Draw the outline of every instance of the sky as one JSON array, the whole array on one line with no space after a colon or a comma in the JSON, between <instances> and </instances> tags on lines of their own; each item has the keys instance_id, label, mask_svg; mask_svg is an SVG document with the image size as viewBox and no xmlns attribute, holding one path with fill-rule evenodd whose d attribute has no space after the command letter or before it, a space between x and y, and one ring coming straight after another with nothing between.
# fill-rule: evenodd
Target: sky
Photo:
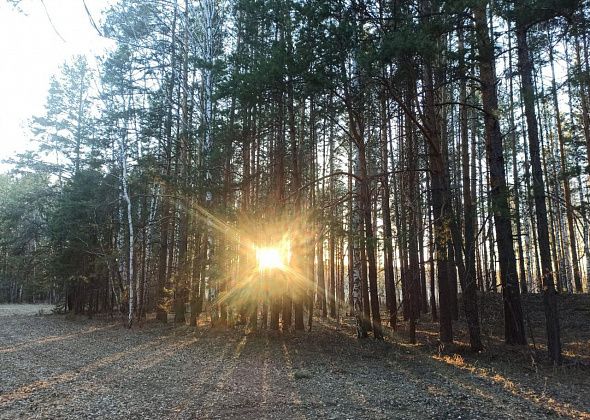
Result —
<instances>
[{"instance_id":1,"label":"sky","mask_svg":"<svg viewBox=\"0 0 590 420\"><path fill-rule=\"evenodd\" d=\"M28 122L33 115L43 115L50 78L53 74L58 74L60 65L74 55L81 54L87 55L91 59L102 52L109 44L108 40L101 37L92 25L84 7L83 0L21 0L20 12L16 10L4 0L0 0L0 161L12 156L17 153L33 148ZM113 0L86 0L86 4L98 25L100 20L100 10L113 3ZM4 172L11 167L0 162L0 172Z\"/></svg>"}]
</instances>

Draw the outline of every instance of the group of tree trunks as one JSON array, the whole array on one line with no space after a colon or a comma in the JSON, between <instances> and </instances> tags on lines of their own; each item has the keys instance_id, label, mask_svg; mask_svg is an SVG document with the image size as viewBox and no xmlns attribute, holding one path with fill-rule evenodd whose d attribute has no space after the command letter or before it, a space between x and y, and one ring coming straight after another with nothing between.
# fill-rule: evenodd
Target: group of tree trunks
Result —
<instances>
[{"instance_id":1,"label":"group of tree trunks","mask_svg":"<svg viewBox=\"0 0 590 420\"><path fill-rule=\"evenodd\" d=\"M587 1L443 1L212 0L159 2L124 0L107 9L101 33L116 43L101 59L97 76L82 56L62 68L64 73L51 82L45 115L34 119L32 130L41 144L38 152L20 156L14 176L1 178L0 227L3 233L0 292L14 300L17 275L32 293L62 294L64 309L82 312L125 310L129 326L152 310L163 323L173 311L175 322L195 325L204 310L215 325L246 324L251 327L311 329L314 312L339 319L346 314L355 318L359 337L384 338L380 307L385 305L389 327L397 330L400 313L406 321L411 343L422 313L439 322L441 343L453 342L453 321L459 318L459 301L468 327L471 350L483 350L477 292L502 292L506 344L527 344L521 294L536 291L544 295L549 358L561 363L558 293L583 292L590 270L587 203L590 186L590 72ZM255 247L287 242L291 256L287 268L266 272L256 268ZM16 197L24 191L30 197L19 213ZM550 87L543 84L550 69Z\"/></svg>"}]
</instances>

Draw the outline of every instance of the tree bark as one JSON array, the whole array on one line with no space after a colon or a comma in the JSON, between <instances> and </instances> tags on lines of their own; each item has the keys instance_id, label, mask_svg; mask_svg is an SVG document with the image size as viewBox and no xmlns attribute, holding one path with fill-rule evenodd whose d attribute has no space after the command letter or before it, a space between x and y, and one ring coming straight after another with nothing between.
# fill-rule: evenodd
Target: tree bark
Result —
<instances>
[{"instance_id":1,"label":"tree bark","mask_svg":"<svg viewBox=\"0 0 590 420\"><path fill-rule=\"evenodd\" d=\"M435 105L435 92L433 82L432 65L428 61L424 65L425 106L424 104L425 129L428 133L428 152L431 192L431 198L435 247L435 257L437 264L437 275L439 299L439 338L442 343L451 343L453 339L450 287L449 282L449 268L450 262L448 252L448 245L450 238L450 218L448 212L450 208L450 196L447 185L444 157L442 150L443 146L439 130L439 119Z\"/></svg>"},{"instance_id":2,"label":"tree bark","mask_svg":"<svg viewBox=\"0 0 590 420\"><path fill-rule=\"evenodd\" d=\"M561 177L563 184L564 199L566 210L566 217L568 228L569 244L571 255L571 261L573 269L574 285L577 293L582 293L582 285L578 253L572 202L570 185L566 159L565 142L563 132L556 86L554 63L552 47L549 50L549 56L551 67L552 78L551 89L554 108L555 109L560 158L561 168Z\"/></svg>"},{"instance_id":3,"label":"tree bark","mask_svg":"<svg viewBox=\"0 0 590 420\"><path fill-rule=\"evenodd\" d=\"M383 91L380 100L380 133L381 165L384 174L381 181L383 190L382 197L382 210L384 237L384 268L386 299L386 303L389 314L389 322L390 326L394 331L396 328L397 309L396 290L394 281L392 233L388 167L387 124L387 104L385 94Z\"/></svg>"},{"instance_id":4,"label":"tree bark","mask_svg":"<svg viewBox=\"0 0 590 420\"><path fill-rule=\"evenodd\" d=\"M543 282L543 299L545 311L549 357L555 363L561 363L561 348L559 322L557 308L556 294L551 266L551 261L545 192L539 146L539 139L537 123L534 107L534 95L532 75L532 63L530 59L527 39L526 28L517 23L518 66L522 81L522 94L525 110L529 142L529 148L532 167L533 185L533 190L537 221L537 230Z\"/></svg>"},{"instance_id":5,"label":"tree bark","mask_svg":"<svg viewBox=\"0 0 590 420\"><path fill-rule=\"evenodd\" d=\"M503 147L499 121L498 101L496 90L496 77L494 67L494 47L491 43L485 10L485 4L474 7L474 12L480 74L486 136L486 151L490 180L490 195L495 225L499 256L499 262L503 289L505 328L505 340L507 344L526 344L522 311L511 225L510 209L508 203L508 190L506 182Z\"/></svg>"}]
</instances>

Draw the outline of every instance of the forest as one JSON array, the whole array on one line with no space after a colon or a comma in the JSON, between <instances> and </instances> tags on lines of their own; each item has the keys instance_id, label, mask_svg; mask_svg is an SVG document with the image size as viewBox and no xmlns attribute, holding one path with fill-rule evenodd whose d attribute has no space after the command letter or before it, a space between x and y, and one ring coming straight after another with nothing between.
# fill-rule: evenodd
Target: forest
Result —
<instances>
[{"instance_id":1,"label":"forest","mask_svg":"<svg viewBox=\"0 0 590 420\"><path fill-rule=\"evenodd\" d=\"M47 302L59 313L119 317L131 330L151 319L194 328L204 324L221 329L276 330L307 334L323 321L349 324L357 337L381 340L399 332L410 345L420 341L420 324L436 321L436 338L442 347L457 341L457 324L464 321L468 347L475 353L486 351L481 324L482 300L499 297L493 316L502 323L502 340L509 346L530 344L527 296L538 296L542 306L546 364L564 363L560 310L565 299L590 292L590 8L587 0L149 0L119 0L98 16L89 15L97 32L113 43L95 62L82 55L65 62L48 87L44 114L32 116L30 131L35 148L6 160L14 169L0 176L0 303Z\"/></svg>"}]
</instances>

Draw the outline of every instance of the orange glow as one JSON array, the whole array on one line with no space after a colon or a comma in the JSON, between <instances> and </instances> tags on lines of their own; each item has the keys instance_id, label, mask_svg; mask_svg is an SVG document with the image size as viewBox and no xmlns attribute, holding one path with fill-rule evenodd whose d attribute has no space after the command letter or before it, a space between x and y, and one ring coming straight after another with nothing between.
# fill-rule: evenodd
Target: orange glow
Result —
<instances>
[{"instance_id":1,"label":"orange glow","mask_svg":"<svg viewBox=\"0 0 590 420\"><path fill-rule=\"evenodd\" d=\"M259 271L277 269L285 270L290 258L290 245L288 241L285 241L274 247L256 247L256 259Z\"/></svg>"}]
</instances>

